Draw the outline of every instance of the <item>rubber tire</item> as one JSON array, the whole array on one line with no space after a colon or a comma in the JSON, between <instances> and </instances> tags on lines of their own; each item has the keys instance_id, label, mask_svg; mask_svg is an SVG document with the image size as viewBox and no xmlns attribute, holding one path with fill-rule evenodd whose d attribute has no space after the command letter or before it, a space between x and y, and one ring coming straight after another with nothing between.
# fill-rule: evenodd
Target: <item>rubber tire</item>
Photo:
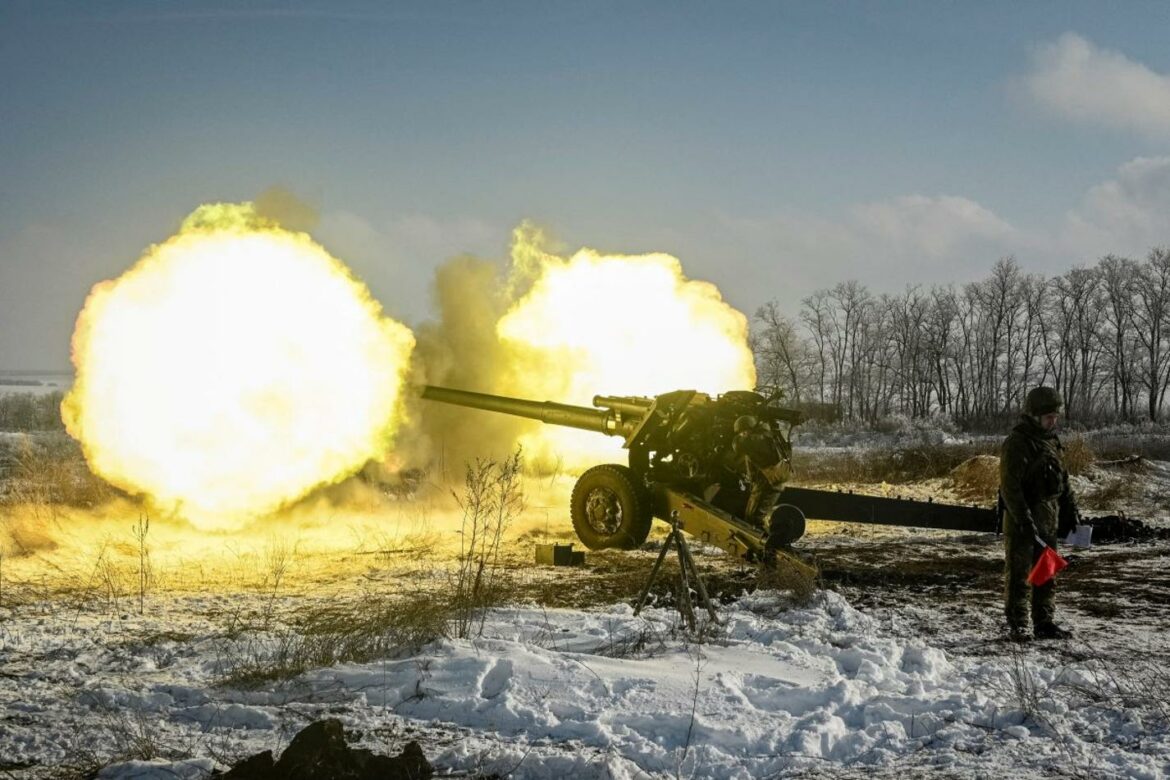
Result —
<instances>
[{"instance_id":1,"label":"rubber tire","mask_svg":"<svg viewBox=\"0 0 1170 780\"><path fill-rule=\"evenodd\" d=\"M806 528L806 520L802 511L794 505L788 504L780 504L773 512L769 522L769 532L766 546L770 549L776 549L790 546L804 535Z\"/></svg>"},{"instance_id":2,"label":"rubber tire","mask_svg":"<svg viewBox=\"0 0 1170 780\"><path fill-rule=\"evenodd\" d=\"M636 549L645 542L652 524L652 513L650 495L646 488L628 467L614 464L603 464L588 469L577 481L573 489L570 505L572 523L578 538L589 550L614 549ZM609 533L590 524L587 503L591 494L599 490L608 491L616 502L620 515L619 524Z\"/></svg>"}]
</instances>

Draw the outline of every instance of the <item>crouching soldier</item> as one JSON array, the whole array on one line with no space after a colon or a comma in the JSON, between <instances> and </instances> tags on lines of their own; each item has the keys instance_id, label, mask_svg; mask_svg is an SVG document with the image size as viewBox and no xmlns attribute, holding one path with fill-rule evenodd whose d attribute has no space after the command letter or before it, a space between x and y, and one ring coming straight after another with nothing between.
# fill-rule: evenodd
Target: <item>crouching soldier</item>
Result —
<instances>
[{"instance_id":1,"label":"crouching soldier","mask_svg":"<svg viewBox=\"0 0 1170 780\"><path fill-rule=\"evenodd\" d=\"M1055 548L1059 526L1076 522L1078 514L1075 499L1061 458L1062 447L1055 431L1063 406L1062 398L1054 388L1038 386L1027 394L1021 419L1002 444L1000 467L1000 499L1004 514L1003 532L1005 548L1005 611L1010 638L1015 641L1028 641L1033 635L1039 639L1065 638L1071 633L1055 624L1055 580L1051 579L1043 585L1028 586L1027 576L1046 545ZM1032 631L1029 631L1029 595Z\"/></svg>"},{"instance_id":2,"label":"crouching soldier","mask_svg":"<svg viewBox=\"0 0 1170 780\"><path fill-rule=\"evenodd\" d=\"M784 484L791 474L791 448L783 436L774 431L768 422L751 415L742 415L734 421L733 453L739 462L739 474L750 490L744 514L746 520L759 528L769 530L769 546L777 546L772 538L780 530L771 528L771 522Z\"/></svg>"}]
</instances>

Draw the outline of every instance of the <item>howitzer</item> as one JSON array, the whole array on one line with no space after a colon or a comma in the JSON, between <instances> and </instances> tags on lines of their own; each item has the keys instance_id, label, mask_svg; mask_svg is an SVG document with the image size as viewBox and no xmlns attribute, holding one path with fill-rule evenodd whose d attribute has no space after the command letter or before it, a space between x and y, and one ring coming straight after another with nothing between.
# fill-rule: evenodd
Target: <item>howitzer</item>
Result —
<instances>
[{"instance_id":1,"label":"howitzer","mask_svg":"<svg viewBox=\"0 0 1170 780\"><path fill-rule=\"evenodd\" d=\"M806 518L967 531L996 532L996 517L991 509L782 486L778 505L764 524L748 520L752 475L735 443L744 419L769 442L774 453L769 471L780 484L790 471L791 429L804 419L799 411L782 407L777 400L752 391L731 391L715 397L686 389L653 396L594 396L594 408L505 397L426 385L420 395L427 400L522 417L623 438L629 465L605 464L587 469L574 484L569 510L576 535L589 549L634 549L646 541L654 516L667 521L676 514L686 533L748 560L761 560L771 548L790 545L804 534Z\"/></svg>"}]
</instances>

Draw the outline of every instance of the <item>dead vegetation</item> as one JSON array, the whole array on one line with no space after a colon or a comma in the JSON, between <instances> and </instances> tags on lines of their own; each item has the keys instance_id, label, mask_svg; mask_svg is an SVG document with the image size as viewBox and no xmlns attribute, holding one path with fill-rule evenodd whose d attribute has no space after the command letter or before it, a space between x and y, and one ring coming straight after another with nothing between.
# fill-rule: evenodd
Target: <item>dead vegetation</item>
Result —
<instances>
[{"instance_id":1,"label":"dead vegetation","mask_svg":"<svg viewBox=\"0 0 1170 780\"><path fill-rule=\"evenodd\" d=\"M87 465L79 445L71 438L62 433L22 434L16 437L0 439L0 504L23 505L42 508L51 513L59 506L94 507L112 499L118 492L107 483L92 474Z\"/></svg>"},{"instance_id":2,"label":"dead vegetation","mask_svg":"<svg viewBox=\"0 0 1170 780\"><path fill-rule=\"evenodd\" d=\"M805 606L810 602L820 584L820 572L816 565L801 559L792 552L776 551L774 560L768 566L757 568L755 586L757 590L778 591L784 592L795 606Z\"/></svg>"},{"instance_id":3,"label":"dead vegetation","mask_svg":"<svg viewBox=\"0 0 1170 780\"><path fill-rule=\"evenodd\" d=\"M234 615L220 643L221 684L236 687L254 687L275 680L288 680L314 668L393 657L412 652L441 637L470 638L481 635L488 610L517 598L516 586L503 552L506 531L523 509L520 451L501 461L485 457L467 465L462 491L454 494L463 514L460 549L443 588L419 590L407 596L373 593L353 604L314 609L277 628L277 599L281 585L295 561L295 548L275 539L267 550L266 604L257 624L252 625Z\"/></svg>"},{"instance_id":4,"label":"dead vegetation","mask_svg":"<svg viewBox=\"0 0 1170 780\"><path fill-rule=\"evenodd\" d=\"M1078 497L1078 502L1082 509L1101 511L1110 511L1119 505L1131 502L1141 497L1140 485L1131 477L1110 476L1104 484L1092 491Z\"/></svg>"},{"instance_id":5,"label":"dead vegetation","mask_svg":"<svg viewBox=\"0 0 1170 780\"><path fill-rule=\"evenodd\" d=\"M797 451L794 461L796 484L851 483L885 483L899 484L946 477L959 465L977 455L990 455L998 452L998 445L989 442L958 444L918 444L886 451L866 449Z\"/></svg>"},{"instance_id":6,"label":"dead vegetation","mask_svg":"<svg viewBox=\"0 0 1170 780\"><path fill-rule=\"evenodd\" d=\"M1078 476L1084 474L1096 459L1095 452L1087 439L1082 435L1077 434L1062 440L1063 449L1062 462L1070 475Z\"/></svg>"},{"instance_id":7,"label":"dead vegetation","mask_svg":"<svg viewBox=\"0 0 1170 780\"><path fill-rule=\"evenodd\" d=\"M453 494L462 512L461 541L457 568L451 584L451 620L454 637L466 638L482 633L487 608L501 604L510 587L505 568L501 564L501 545L505 532L523 510L524 498L521 482L521 453L518 448L511 456L501 461L481 457L466 465L463 492Z\"/></svg>"},{"instance_id":8,"label":"dead vegetation","mask_svg":"<svg viewBox=\"0 0 1170 780\"><path fill-rule=\"evenodd\" d=\"M311 669L329 667L339 663L360 663L379 658L392 658L415 652L431 641L446 635L451 617L450 607L440 595L417 593L407 597L372 597L353 604L325 607L307 611L292 624L274 631L257 627L242 630L221 639L217 664L221 684L229 687L252 688L274 681L291 679Z\"/></svg>"},{"instance_id":9,"label":"dead vegetation","mask_svg":"<svg viewBox=\"0 0 1170 780\"><path fill-rule=\"evenodd\" d=\"M977 455L960 464L951 471L950 476L956 494L965 500L989 503L994 501L999 487L999 457L991 455Z\"/></svg>"}]
</instances>

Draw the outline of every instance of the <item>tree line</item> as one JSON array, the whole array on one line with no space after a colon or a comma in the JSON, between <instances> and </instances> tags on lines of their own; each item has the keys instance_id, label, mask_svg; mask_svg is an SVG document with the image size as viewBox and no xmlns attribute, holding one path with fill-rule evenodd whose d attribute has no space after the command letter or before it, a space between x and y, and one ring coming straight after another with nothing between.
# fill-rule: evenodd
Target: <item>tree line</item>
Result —
<instances>
[{"instance_id":1,"label":"tree line","mask_svg":"<svg viewBox=\"0 0 1170 780\"><path fill-rule=\"evenodd\" d=\"M1092 268L1075 268L1052 278L1022 272L1012 256L998 260L986 279L960 286L908 287L901 293L876 295L854 280L808 295L795 316L783 312L775 300L759 308L753 321L752 342L760 385L781 388L789 401L824 415L872 422L895 414L915 418L943 415L968 429L1001 424L1017 414L1028 388L1043 384L1054 386L1064 395L1068 417L1088 424L1163 419L1170 376L1170 248L1154 248L1140 261L1108 254Z\"/></svg>"}]
</instances>

